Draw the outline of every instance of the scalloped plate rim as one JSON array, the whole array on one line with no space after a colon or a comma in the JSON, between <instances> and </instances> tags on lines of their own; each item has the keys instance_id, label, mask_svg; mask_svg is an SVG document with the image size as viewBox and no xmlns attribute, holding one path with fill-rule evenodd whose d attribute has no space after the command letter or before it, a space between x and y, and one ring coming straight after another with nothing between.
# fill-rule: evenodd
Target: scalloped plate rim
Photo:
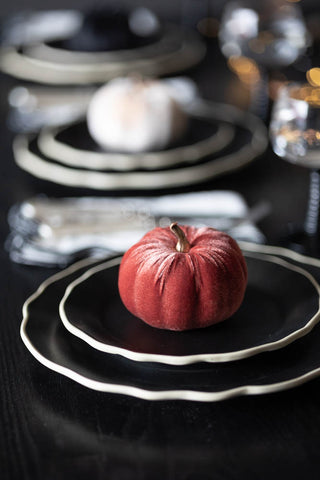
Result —
<instances>
[{"instance_id":1,"label":"scalloped plate rim","mask_svg":"<svg viewBox=\"0 0 320 480\"><path fill-rule=\"evenodd\" d=\"M21 337L26 347L36 360L49 369L66 377L90 389L102 392L109 393L120 394L151 401L170 400L181 400L207 402L215 402L246 395L256 395L274 393L290 389L303 384L310 380L314 379L320 375L320 367L308 371L301 375L287 380L261 385L248 384L217 392L207 392L196 390L168 390L152 391L147 389L118 384L108 383L96 381L86 377L67 367L58 364L48 359L35 348L27 333L27 328L29 317L29 306L43 291L47 286L70 273L75 268L80 268L94 263L94 259L85 259L70 267L44 281L39 287L26 301L23 306L23 318L21 323L20 332ZM275 255L277 252L279 256L290 254L291 258L295 261L308 264L320 268L320 260L310 257L305 256L281 247L263 246L265 253ZM256 245L248 242L239 242L244 247L253 247L252 250L255 251Z\"/></svg>"},{"instance_id":2,"label":"scalloped plate rim","mask_svg":"<svg viewBox=\"0 0 320 480\"><path fill-rule=\"evenodd\" d=\"M278 340L230 352L214 353L206 353L176 356L172 355L138 352L122 347L113 345L97 340L90 335L73 324L68 317L65 310L66 303L71 294L77 286L84 282L97 273L103 270L119 264L122 257L118 257L114 259L103 262L89 269L69 284L59 304L59 312L62 323L69 332L84 341L92 347L102 352L113 354L117 354L134 361L141 362L154 362L172 365L186 365L201 362L217 363L234 361L250 357L266 351L270 351L282 348L308 333L320 321L320 286L309 272L286 261L273 255L268 255L262 254L257 248L254 253L258 254L262 260L275 263L306 277L315 288L319 299L319 306L317 312L301 327Z\"/></svg>"},{"instance_id":3,"label":"scalloped plate rim","mask_svg":"<svg viewBox=\"0 0 320 480\"><path fill-rule=\"evenodd\" d=\"M87 188L95 190L133 190L167 189L198 184L221 175L236 171L250 164L266 150L268 141L264 124L254 115L248 112L244 113L232 106L204 101L198 101L195 107L205 116L212 114L212 109L220 108L222 122L233 114L235 123L241 120L253 137L236 151L217 158L207 160L205 163L187 165L183 167L176 166L170 169L147 171L127 171L106 173L102 171L86 170L82 168L72 169L66 165L51 163L45 156L41 156L31 151L30 146L33 135L20 134L15 137L13 141L14 158L17 165L35 177L58 184L78 188Z\"/></svg>"}]
</instances>

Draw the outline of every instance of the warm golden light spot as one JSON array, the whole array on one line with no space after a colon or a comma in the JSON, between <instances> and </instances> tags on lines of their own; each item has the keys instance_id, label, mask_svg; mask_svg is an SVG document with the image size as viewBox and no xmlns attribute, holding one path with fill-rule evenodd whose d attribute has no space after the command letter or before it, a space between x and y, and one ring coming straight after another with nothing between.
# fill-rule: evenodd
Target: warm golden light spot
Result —
<instances>
[{"instance_id":1,"label":"warm golden light spot","mask_svg":"<svg viewBox=\"0 0 320 480\"><path fill-rule=\"evenodd\" d=\"M217 37L219 29L219 21L215 18L211 17L207 17L202 19L198 22L197 27L198 31L203 35L210 38L214 38Z\"/></svg>"},{"instance_id":2,"label":"warm golden light spot","mask_svg":"<svg viewBox=\"0 0 320 480\"><path fill-rule=\"evenodd\" d=\"M310 146L317 146L319 142L320 134L319 130L309 129L304 132L303 137Z\"/></svg>"},{"instance_id":3,"label":"warm golden light spot","mask_svg":"<svg viewBox=\"0 0 320 480\"><path fill-rule=\"evenodd\" d=\"M308 81L310 85L315 86L320 86L320 68L313 68L309 70L308 70L306 74L307 81Z\"/></svg>"},{"instance_id":4,"label":"warm golden light spot","mask_svg":"<svg viewBox=\"0 0 320 480\"><path fill-rule=\"evenodd\" d=\"M259 81L260 75L259 69L255 61L247 57L241 56L231 56L228 61L228 65L231 71L235 73L243 83L250 85Z\"/></svg>"},{"instance_id":5,"label":"warm golden light spot","mask_svg":"<svg viewBox=\"0 0 320 480\"><path fill-rule=\"evenodd\" d=\"M318 146L320 138L320 131L312 129L307 129L306 131L302 131L299 129L293 129L288 126L284 126L279 129L278 134L285 138L286 142L297 143L305 141L312 147Z\"/></svg>"},{"instance_id":6,"label":"warm golden light spot","mask_svg":"<svg viewBox=\"0 0 320 480\"><path fill-rule=\"evenodd\" d=\"M304 101L311 105L311 106L318 107L320 106L320 88L308 85L303 85L305 86L300 86L292 87L290 94L291 98L298 100Z\"/></svg>"}]
</instances>

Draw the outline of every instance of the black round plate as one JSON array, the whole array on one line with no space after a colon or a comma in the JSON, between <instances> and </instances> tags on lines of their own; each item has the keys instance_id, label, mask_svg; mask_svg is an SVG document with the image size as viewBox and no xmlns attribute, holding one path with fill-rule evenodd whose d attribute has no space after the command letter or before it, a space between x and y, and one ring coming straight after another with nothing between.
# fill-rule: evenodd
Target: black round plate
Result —
<instances>
[{"instance_id":1,"label":"black round plate","mask_svg":"<svg viewBox=\"0 0 320 480\"><path fill-rule=\"evenodd\" d=\"M243 358L268 350L279 348L300 336L308 329L318 321L319 313L319 291L316 285L306 276L289 263L271 256L246 252L245 256L248 269L248 284L243 303L237 312L225 321L207 328L178 332L153 328L134 316L124 307L118 292L118 274L121 257L113 262L108 261L92 269L69 286L61 305L62 319L67 329L97 349L110 353L117 353L138 361L154 361L171 364L184 364L202 361L219 362Z\"/></svg>"},{"instance_id":2,"label":"black round plate","mask_svg":"<svg viewBox=\"0 0 320 480\"><path fill-rule=\"evenodd\" d=\"M75 265L44 282L35 294L27 300L24 306L24 317L21 327L21 333L24 343L37 360L50 369L62 374L91 389L128 395L151 400L180 399L199 401L217 401L239 395L270 393L294 387L320 375L320 355L319 350L320 330L317 325L310 334L283 349L273 352L269 352L237 362L218 364L202 363L183 366L175 366L141 362L133 362L120 356L103 353L95 350L68 332L61 323L58 311L58 304L68 284L94 264L92 260ZM319 274L320 261L317 270Z\"/></svg>"}]
</instances>

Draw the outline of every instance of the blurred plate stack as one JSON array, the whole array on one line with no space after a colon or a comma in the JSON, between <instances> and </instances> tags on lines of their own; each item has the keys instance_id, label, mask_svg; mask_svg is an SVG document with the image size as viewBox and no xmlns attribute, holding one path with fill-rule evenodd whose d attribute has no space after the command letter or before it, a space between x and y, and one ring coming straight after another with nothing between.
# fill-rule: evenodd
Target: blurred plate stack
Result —
<instances>
[{"instance_id":1,"label":"blurred plate stack","mask_svg":"<svg viewBox=\"0 0 320 480\"><path fill-rule=\"evenodd\" d=\"M192 67L202 59L205 53L205 45L194 32L176 25L162 24L153 12L145 8L137 8L128 13L116 8L111 10L93 11L84 15L77 11L51 11L43 13L34 13L16 16L5 23L2 28L2 43L0 65L2 71L20 79L51 85L82 85L103 83L113 78L135 72L148 76L168 75Z\"/></svg>"},{"instance_id":2,"label":"blurred plate stack","mask_svg":"<svg viewBox=\"0 0 320 480\"><path fill-rule=\"evenodd\" d=\"M38 135L18 135L14 142L14 155L17 164L31 175L40 179L76 189L88 189L94 191L157 191L200 184L218 176L235 171L249 164L266 150L267 142L266 130L263 122L253 115L227 105L219 105L196 99L188 108L190 124L185 136L175 145L159 151L136 153L125 153L102 150L89 135L85 120L58 128L43 128Z\"/></svg>"}]
</instances>

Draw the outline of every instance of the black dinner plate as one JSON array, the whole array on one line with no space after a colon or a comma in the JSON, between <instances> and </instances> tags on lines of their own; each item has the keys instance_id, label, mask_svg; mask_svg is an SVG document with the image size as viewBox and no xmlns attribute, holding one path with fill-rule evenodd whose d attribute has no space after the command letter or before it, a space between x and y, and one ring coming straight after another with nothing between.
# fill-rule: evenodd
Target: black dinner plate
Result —
<instances>
[{"instance_id":1,"label":"black dinner plate","mask_svg":"<svg viewBox=\"0 0 320 480\"><path fill-rule=\"evenodd\" d=\"M137 363L117 355L112 355L97 351L69 333L62 325L58 311L58 303L68 285L95 263L90 259L73 266L44 282L35 294L27 300L24 306L24 316L21 327L21 333L24 343L37 360L50 369L62 374L91 389L128 395L151 400L180 399L199 401L217 401L239 395L260 394L278 391L297 386L320 375L320 356L319 352L320 330L317 325L308 335L280 350L265 353L241 361L218 364L202 363L180 366L164 365L155 363L141 362Z\"/></svg>"},{"instance_id":2,"label":"black dinner plate","mask_svg":"<svg viewBox=\"0 0 320 480\"><path fill-rule=\"evenodd\" d=\"M112 172L149 171L165 171L174 168L181 168L196 164L234 152L244 144L250 142L252 137L250 130L240 126L238 128L230 123L222 122L217 118L208 119L190 115L187 130L181 139L177 140L161 150L148 152L132 153L102 149L94 140L89 133L86 120L63 127L57 128L48 127L39 132L37 150L50 161L65 165L72 168L85 169L92 171Z\"/></svg>"},{"instance_id":3,"label":"black dinner plate","mask_svg":"<svg viewBox=\"0 0 320 480\"><path fill-rule=\"evenodd\" d=\"M110 8L95 9L86 13L80 29L72 35L55 41L48 42L48 45L58 49L73 51L92 52L96 52L111 51L125 49L132 49L147 45L157 40L161 34L160 22L158 22L158 28L150 29L150 33L142 36L135 32L130 26L130 18L129 13L118 7Z\"/></svg>"},{"instance_id":4,"label":"black dinner plate","mask_svg":"<svg viewBox=\"0 0 320 480\"><path fill-rule=\"evenodd\" d=\"M198 160L193 163L183 164L156 170L136 169L102 171L68 165L53 160L44 155L39 149L37 137L30 137L23 135L17 136L14 142L14 156L18 165L36 177L62 185L99 191L136 190L165 190L198 184L221 175L229 173L246 166L263 153L267 145L267 139L265 127L258 117L229 106L202 101L198 101L192 109L195 115L207 120L208 124L218 125L222 123L229 123L236 129L233 139L223 151L201 157L201 151ZM196 133L196 128L193 135L197 138L204 133ZM193 149L194 144L190 143L190 149ZM76 159L77 150L74 155Z\"/></svg>"},{"instance_id":5,"label":"black dinner plate","mask_svg":"<svg viewBox=\"0 0 320 480\"><path fill-rule=\"evenodd\" d=\"M99 152L105 152L94 140L89 133L86 121L83 121L66 127L59 131L56 137L57 141L67 145L75 150L80 150ZM213 119L213 121L203 118L190 117L190 120L187 131L183 137L162 150L170 150L176 148L189 146L205 140L217 132L219 122ZM244 135L247 135L250 139L250 134L244 130Z\"/></svg>"},{"instance_id":6,"label":"black dinner plate","mask_svg":"<svg viewBox=\"0 0 320 480\"><path fill-rule=\"evenodd\" d=\"M217 362L229 361L254 355L265 350L273 350L289 343L305 333L310 327L319 321L319 289L302 270L298 270L288 262L269 255L245 252L245 256L248 269L248 283L243 303L237 312L227 320L207 328L178 332L153 328L131 314L124 306L118 293L118 275L121 258L106 262L91 269L69 286L60 307L61 318L69 331L85 341L95 348L110 353L116 353L137 361L156 361L162 363L183 365L202 361Z\"/></svg>"},{"instance_id":7,"label":"black dinner plate","mask_svg":"<svg viewBox=\"0 0 320 480\"><path fill-rule=\"evenodd\" d=\"M206 53L206 46L197 32L178 25L163 25L155 20L155 27L148 32L139 33L139 29L133 29L129 13L116 9L107 11L95 11L86 14L80 28L73 28L69 36L66 32L54 34L55 28L50 28L49 40L45 31L41 37L41 30L28 41L28 35L20 34L16 40L10 43L12 35L10 24L5 25L4 41L1 50L1 70L15 77L39 83L55 85L81 85L105 83L112 78L137 72L147 76L156 76L167 75L189 69L201 61ZM19 17L16 22L15 29L30 31L30 18ZM38 17L31 18L31 31L33 22L38 22Z\"/></svg>"},{"instance_id":8,"label":"black dinner plate","mask_svg":"<svg viewBox=\"0 0 320 480\"><path fill-rule=\"evenodd\" d=\"M3 45L18 45L22 48L29 45L36 45L36 42L42 42L53 48L73 52L96 52L119 51L125 49L134 49L154 43L160 38L162 31L161 23L154 12L148 9L139 10L135 8L128 10L115 5L101 8L97 7L87 11L73 10L49 10L40 12L34 11L25 12L10 16L0 23L0 40ZM139 32L140 24L144 19L149 29ZM136 20L132 22L135 16Z\"/></svg>"}]
</instances>

